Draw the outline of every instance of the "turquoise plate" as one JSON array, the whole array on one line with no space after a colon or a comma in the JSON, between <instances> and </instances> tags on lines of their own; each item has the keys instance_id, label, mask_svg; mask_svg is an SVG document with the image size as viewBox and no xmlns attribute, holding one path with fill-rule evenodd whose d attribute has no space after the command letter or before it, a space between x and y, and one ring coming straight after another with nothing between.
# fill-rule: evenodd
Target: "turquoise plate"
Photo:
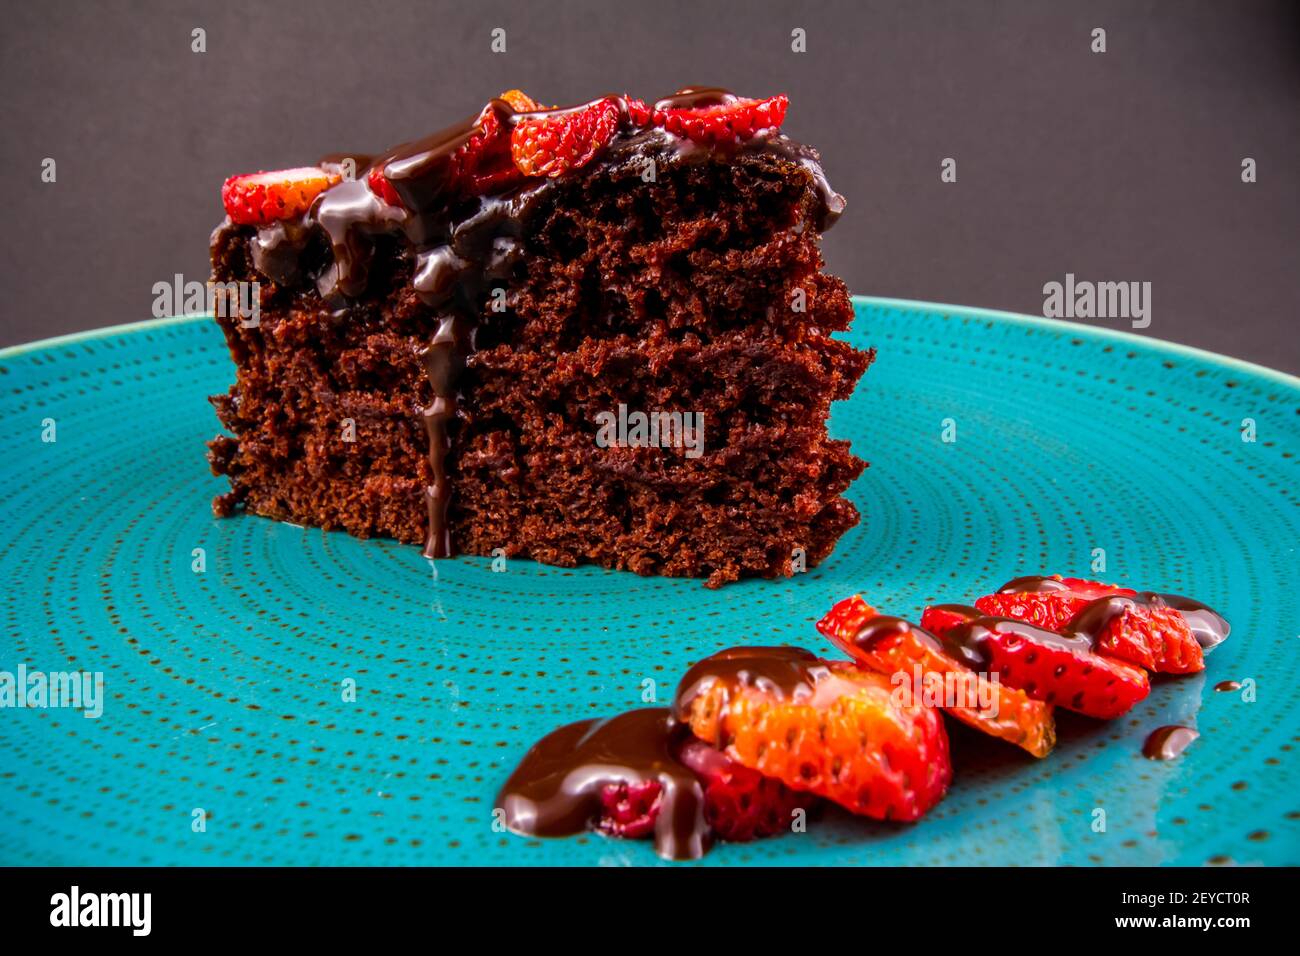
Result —
<instances>
[{"instance_id":1,"label":"turquoise plate","mask_svg":"<svg viewBox=\"0 0 1300 956\"><path fill-rule=\"evenodd\" d=\"M0 352L0 428L5 632L0 671L103 673L103 715L51 708L0 709L0 864L660 864L649 844L590 836L536 841L493 830L495 791L532 742L559 724L643 705L646 685L664 701L689 663L726 645L792 643L831 654L812 624L834 600L861 590L879 607L914 618L927 602L967 600L1015 575L1041 571L1088 575L1196 596L1225 613L1234 629L1200 676L1160 681L1130 716L1108 724L1061 716L1061 745L1044 761L961 730L954 733L955 779L947 799L917 826L889 826L830 812L801 834L715 849L704 864L1300 864L1297 553L1300 380L1206 353L1073 325L954 307L862 299L853 338L879 348L879 358L852 400L838 407L831 428L874 464L850 492L865 516L824 565L787 581L748 581L711 592L697 582L511 561L501 573L480 557L428 563L415 548L249 518L213 519L208 502L224 485L206 470L203 443L219 430L206 396L227 389L234 373L216 325L200 318L143 323ZM1201 737L1176 761L1150 762L1139 751L1148 731L1167 723L1195 724ZM1215 683L1241 680L1252 693L1214 692Z\"/></svg>"}]
</instances>

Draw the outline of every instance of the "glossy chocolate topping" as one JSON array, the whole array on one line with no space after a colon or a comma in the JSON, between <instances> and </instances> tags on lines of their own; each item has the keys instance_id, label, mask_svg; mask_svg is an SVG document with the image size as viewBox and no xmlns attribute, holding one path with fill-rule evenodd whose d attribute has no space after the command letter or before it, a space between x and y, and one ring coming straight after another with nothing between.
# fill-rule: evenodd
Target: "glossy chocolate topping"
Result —
<instances>
[{"instance_id":1,"label":"glossy chocolate topping","mask_svg":"<svg viewBox=\"0 0 1300 956\"><path fill-rule=\"evenodd\" d=\"M1204 653L1208 653L1227 638L1231 629L1229 623L1218 613L1206 605L1191 598L1169 593L1157 594L1147 592L1139 595L1139 599L1156 600L1178 611L1187 622Z\"/></svg>"},{"instance_id":2,"label":"glossy chocolate topping","mask_svg":"<svg viewBox=\"0 0 1300 956\"><path fill-rule=\"evenodd\" d=\"M1147 591L1128 595L1105 596L1088 603L1071 622L1071 630L1097 638L1111 620L1132 607L1167 607L1178 611L1187 622L1194 636L1205 653L1211 650L1229 636L1230 626L1224 618L1205 604L1180 595ZM1069 586L1058 578L1049 576L1027 576L1011 580L999 588L998 593L1037 593L1068 590Z\"/></svg>"},{"instance_id":3,"label":"glossy chocolate topping","mask_svg":"<svg viewBox=\"0 0 1300 956\"><path fill-rule=\"evenodd\" d=\"M495 805L504 810L506 827L519 834L544 837L570 835L592 828L602 812L601 792L606 786L657 781L661 788L659 808L654 829L655 849L661 857L675 860L700 858L711 844L711 833L704 818L704 788L694 773L676 757L677 747L688 732L673 720L667 708L640 708L609 719L592 719L569 724L549 734L531 748L502 788Z\"/></svg>"},{"instance_id":4,"label":"glossy chocolate topping","mask_svg":"<svg viewBox=\"0 0 1300 956\"><path fill-rule=\"evenodd\" d=\"M1180 756L1187 747L1199 737L1198 730L1184 726L1171 725L1158 728L1149 735L1143 744L1143 753L1148 759L1169 760Z\"/></svg>"},{"instance_id":5,"label":"glossy chocolate topping","mask_svg":"<svg viewBox=\"0 0 1300 956\"><path fill-rule=\"evenodd\" d=\"M938 609L962 616L963 623L948 630L938 638L948 656L958 660L975 670L986 670L991 663L986 648L987 640L994 634L1015 634L1034 644L1054 647L1078 653L1089 653L1095 642L1093 635L1077 632L1060 634L1014 618L986 615L977 608L955 604L939 605Z\"/></svg>"},{"instance_id":6,"label":"glossy chocolate topping","mask_svg":"<svg viewBox=\"0 0 1300 956\"><path fill-rule=\"evenodd\" d=\"M422 356L434 398L423 414L433 481L427 488L428 532L424 553L433 558L453 553L447 517L451 494L446 464L460 397L457 385L468 356L474 352L477 322L494 287L504 287L521 253L521 239L531 218L563 179L603 170L642 169L648 159L658 165L726 160L737 155L763 155L798 166L808 172L812 199L808 207L812 226L822 232L840 216L845 202L827 183L817 152L770 129L741 142L700 144L658 128L635 125L627 98L614 96L619 118L616 132L593 162L560 177L504 177L498 187L467 192L461 175L464 147L487 130L510 131L523 121L575 112L601 101L562 109L520 112L501 99L492 100L479 114L424 138L397 147L377 157L352 156L357 173L324 191L301 219L262 227L248 240L254 266L275 283L294 286L312 279L324 301L341 317L366 290L377 246L396 243L412 261L411 288L434 317L434 330ZM732 102L738 98L721 88L688 89L655 104L655 109L692 108ZM379 167L406 208L388 204L371 190L366 173ZM304 274L313 240L328 247L330 255L311 275ZM349 156L332 155L321 160L322 169L340 172Z\"/></svg>"},{"instance_id":7,"label":"glossy chocolate topping","mask_svg":"<svg viewBox=\"0 0 1300 956\"><path fill-rule=\"evenodd\" d=\"M978 649L965 643L951 640L947 635L937 635L902 618L886 615L879 615L866 621L858 628L851 641L854 646L866 652L872 652L881 641L909 632L931 649L974 670L984 669L987 660ZM940 605L943 610L959 612L971 612L974 617L982 616L982 612L959 605Z\"/></svg>"},{"instance_id":8,"label":"glossy chocolate topping","mask_svg":"<svg viewBox=\"0 0 1300 956\"><path fill-rule=\"evenodd\" d=\"M790 647L737 647L721 651L696 663L684 675L678 686L673 705L673 712L678 720L689 720L692 703L719 683L726 688L728 697L738 690L749 688L760 690L780 700L796 702L813 699L819 685L831 678L832 672L826 662L807 650Z\"/></svg>"},{"instance_id":9,"label":"glossy chocolate topping","mask_svg":"<svg viewBox=\"0 0 1300 956\"><path fill-rule=\"evenodd\" d=\"M695 859L705 853L713 838L704 816L704 789L695 773L679 759L682 746L693 738L686 723L693 700L721 682L730 692L751 686L783 700L811 700L819 686L834 676L829 665L807 650L785 647L740 647L722 651L693 665L680 682L672 708L641 708L607 719L592 719L570 724L550 733L531 748L503 786L495 804L504 811L506 826L514 832L531 836L564 836L590 829L598 822L603 808L601 793L607 787L657 781L661 789L653 833L658 854L666 859Z\"/></svg>"}]
</instances>

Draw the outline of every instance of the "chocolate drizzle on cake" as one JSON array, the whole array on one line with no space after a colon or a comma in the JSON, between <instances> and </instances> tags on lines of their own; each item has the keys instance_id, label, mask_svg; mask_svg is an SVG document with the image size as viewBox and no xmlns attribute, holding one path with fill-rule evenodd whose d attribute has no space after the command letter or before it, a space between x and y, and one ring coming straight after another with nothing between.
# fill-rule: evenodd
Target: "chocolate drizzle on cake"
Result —
<instances>
[{"instance_id":1,"label":"chocolate drizzle on cake","mask_svg":"<svg viewBox=\"0 0 1300 956\"><path fill-rule=\"evenodd\" d=\"M411 288L432 314L435 330L420 354L433 398L422 410L432 480L425 490L428 522L424 554L434 559L454 553L448 517L452 494L447 462L462 399L458 386L468 358L476 350L476 330L496 288L504 290L520 254L520 242L530 218L564 177L517 179L502 189L479 195L467 193L458 182L458 159L463 148L490 123L508 131L526 119L576 112L591 105L521 113L499 98L474 117L378 156L355 156L356 175L325 190L301 219L257 228L248 238L249 258L259 271L280 285L298 284L311 264L309 252L322 235L329 252L314 278L321 299L339 316L366 293L377 245L395 240L406 248L412 260ZM809 205L810 225L820 232L831 226L844 208L844 199L829 186L816 151L769 130L741 142L702 145L659 128L634 125L626 98L614 97L619 117L617 132L592 163L570 175L587 175L600 166L612 168L651 160L658 164L696 163L721 154L767 154L807 170L817 200ZM689 89L654 104L656 109L694 108L736 101L728 90ZM389 205L369 187L366 174L378 167L406 208ZM338 170L347 158L335 155L321 160L322 168Z\"/></svg>"}]
</instances>

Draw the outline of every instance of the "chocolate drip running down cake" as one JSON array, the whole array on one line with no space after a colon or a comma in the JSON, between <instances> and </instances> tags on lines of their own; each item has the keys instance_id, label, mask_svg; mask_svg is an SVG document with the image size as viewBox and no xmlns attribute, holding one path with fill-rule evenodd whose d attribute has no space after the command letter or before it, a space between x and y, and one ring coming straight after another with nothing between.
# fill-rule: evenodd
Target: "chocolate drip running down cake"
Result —
<instances>
[{"instance_id":1,"label":"chocolate drip running down cake","mask_svg":"<svg viewBox=\"0 0 1300 956\"><path fill-rule=\"evenodd\" d=\"M874 356L832 338L854 315L844 283L821 271L820 234L838 218L844 202L828 185L816 152L780 134L786 99L748 100L720 90L689 90L651 105L615 95L568 109L545 109L512 90L461 124L376 157L328 158L315 167L231 177L222 192L228 216L211 237L212 278L220 295L235 296L233 283L258 283L255 316L217 309L238 374L231 391L212 399L228 434L210 442L210 464L232 484L213 508L422 544L428 557L505 554L568 567L588 562L647 575L704 576L713 587L743 576L781 577L824 558L859 515L842 494L866 465L825 430L831 402L847 398ZM649 441L644 431L601 442L602 422L639 413L663 422L669 439L692 437L668 422L699 422L698 441Z\"/></svg>"}]
</instances>

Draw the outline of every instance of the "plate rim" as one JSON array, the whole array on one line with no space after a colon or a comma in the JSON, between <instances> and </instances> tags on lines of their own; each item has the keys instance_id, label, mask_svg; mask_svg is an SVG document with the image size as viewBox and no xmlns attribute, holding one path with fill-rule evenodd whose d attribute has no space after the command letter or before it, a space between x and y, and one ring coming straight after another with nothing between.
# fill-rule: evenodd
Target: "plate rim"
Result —
<instances>
[{"instance_id":1,"label":"plate rim","mask_svg":"<svg viewBox=\"0 0 1300 956\"><path fill-rule=\"evenodd\" d=\"M1094 340L1139 344L1156 351L1220 365L1243 373L1265 378L1300 390L1300 377L1278 369L1197 347L1117 329L996 309L897 297L883 297L852 294L850 298L855 306L861 306L939 312L963 318L1005 323L1033 329L1064 330ZM52 348L63 347L144 330L169 327L198 321L216 321L212 312L204 312L135 321L30 341L0 348L0 361L16 358Z\"/></svg>"}]
</instances>

